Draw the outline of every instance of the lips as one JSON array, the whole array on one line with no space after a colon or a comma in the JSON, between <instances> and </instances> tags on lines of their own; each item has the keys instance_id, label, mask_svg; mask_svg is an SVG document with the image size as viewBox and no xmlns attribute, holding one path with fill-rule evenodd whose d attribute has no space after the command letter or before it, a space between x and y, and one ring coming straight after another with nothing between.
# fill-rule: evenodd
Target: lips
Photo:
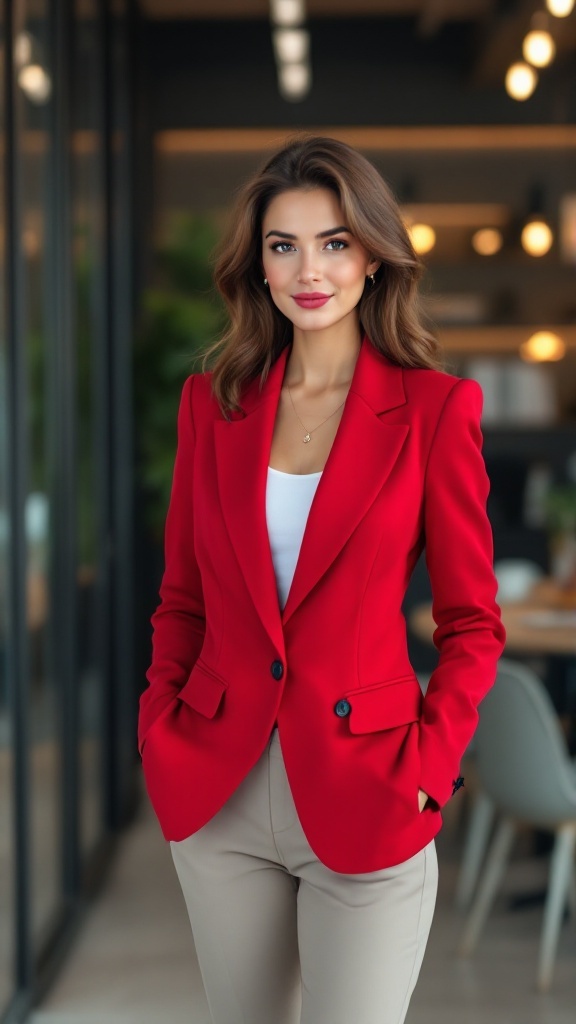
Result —
<instances>
[{"instance_id":1,"label":"lips","mask_svg":"<svg viewBox=\"0 0 576 1024\"><path fill-rule=\"evenodd\" d=\"M302 308L318 308L326 304L332 296L328 294L320 293L300 293L292 296L295 302Z\"/></svg>"}]
</instances>

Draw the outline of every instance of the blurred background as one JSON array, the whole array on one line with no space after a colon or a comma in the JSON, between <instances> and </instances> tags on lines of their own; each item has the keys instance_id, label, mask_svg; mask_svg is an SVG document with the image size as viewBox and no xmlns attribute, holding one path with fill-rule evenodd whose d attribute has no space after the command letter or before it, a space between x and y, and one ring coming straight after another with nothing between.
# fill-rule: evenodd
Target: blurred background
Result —
<instances>
[{"instance_id":1,"label":"blurred background","mask_svg":"<svg viewBox=\"0 0 576 1024\"><path fill-rule=\"evenodd\" d=\"M372 160L392 187L426 269L422 287L426 314L443 346L448 371L479 380L485 394L483 427L499 593L509 637L500 680L462 765L466 786L446 808L438 846L442 882L429 947L407 1020L413 1024L573 1024L576 999L576 225L576 15L573 0L65 0L5 0L1 6L0 319L0 1022L15 1024L130 1024L210 1024L190 931L169 855L144 796L136 740L136 711L150 654L150 626L163 564L162 537L173 463L180 386L225 321L212 285L210 259L237 186L292 133L301 128L347 140ZM405 596L411 656L424 690L435 662L428 576L422 559Z\"/></svg>"}]
</instances>

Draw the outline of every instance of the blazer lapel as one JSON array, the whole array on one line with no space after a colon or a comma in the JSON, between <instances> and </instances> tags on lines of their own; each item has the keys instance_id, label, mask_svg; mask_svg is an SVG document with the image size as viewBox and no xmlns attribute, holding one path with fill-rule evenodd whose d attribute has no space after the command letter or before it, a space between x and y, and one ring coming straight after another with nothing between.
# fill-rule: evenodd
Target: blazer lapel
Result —
<instances>
[{"instance_id":1,"label":"blazer lapel","mask_svg":"<svg viewBox=\"0 0 576 1024\"><path fill-rule=\"evenodd\" d=\"M294 575L282 616L284 625L335 559L376 498L397 459L409 429L407 425L389 424L378 417L378 413L406 403L401 370L380 356L368 339L364 337L338 429L311 506Z\"/></svg>"},{"instance_id":2,"label":"blazer lapel","mask_svg":"<svg viewBox=\"0 0 576 1024\"><path fill-rule=\"evenodd\" d=\"M241 402L247 415L235 414L231 421L215 420L215 450L218 485L222 512L247 587L257 611L277 650L282 651L284 646L276 579L269 542L266 518L266 489L272 437L285 366L290 347L288 345L272 365L262 391L258 392L258 378L250 384Z\"/></svg>"},{"instance_id":3,"label":"blazer lapel","mask_svg":"<svg viewBox=\"0 0 576 1024\"><path fill-rule=\"evenodd\" d=\"M293 579L284 609L280 609L266 521L266 487L273 432L286 363L291 346L285 348L272 366L260 394L256 380L250 384L242 403L247 415L243 418L215 421L215 435L218 483L222 510L233 546L257 612L275 644L282 650L282 628L330 566L375 499L396 462L409 430L408 424L387 424L378 414L406 403L401 369L377 351L368 339L364 337L336 435L310 509Z\"/></svg>"}]
</instances>

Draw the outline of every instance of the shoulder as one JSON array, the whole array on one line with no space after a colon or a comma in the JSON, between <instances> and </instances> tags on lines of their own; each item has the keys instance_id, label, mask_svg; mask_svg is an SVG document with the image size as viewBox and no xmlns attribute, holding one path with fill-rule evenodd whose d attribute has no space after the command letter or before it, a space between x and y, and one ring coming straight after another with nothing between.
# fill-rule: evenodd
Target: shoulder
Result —
<instances>
[{"instance_id":1,"label":"shoulder","mask_svg":"<svg viewBox=\"0 0 576 1024\"><path fill-rule=\"evenodd\" d=\"M482 389L476 380L460 377L442 370L419 368L403 368L404 386L407 400L426 409L440 417L445 408L466 409L477 415L481 412L483 401Z\"/></svg>"},{"instance_id":2,"label":"shoulder","mask_svg":"<svg viewBox=\"0 0 576 1024\"><path fill-rule=\"evenodd\" d=\"M193 417L204 412L207 408L210 402L215 402L212 393L212 371L191 373L184 381L182 391L182 401L188 404L192 413Z\"/></svg>"}]
</instances>

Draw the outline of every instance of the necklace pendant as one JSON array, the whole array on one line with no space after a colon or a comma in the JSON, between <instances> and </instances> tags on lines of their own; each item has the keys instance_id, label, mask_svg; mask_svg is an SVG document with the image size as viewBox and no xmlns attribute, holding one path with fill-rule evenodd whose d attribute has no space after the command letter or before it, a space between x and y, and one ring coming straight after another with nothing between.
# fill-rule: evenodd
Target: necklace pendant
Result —
<instances>
[{"instance_id":1,"label":"necklace pendant","mask_svg":"<svg viewBox=\"0 0 576 1024\"><path fill-rule=\"evenodd\" d=\"M307 443L311 441L312 439L310 434L308 432L303 438L303 443Z\"/></svg>"}]
</instances>

